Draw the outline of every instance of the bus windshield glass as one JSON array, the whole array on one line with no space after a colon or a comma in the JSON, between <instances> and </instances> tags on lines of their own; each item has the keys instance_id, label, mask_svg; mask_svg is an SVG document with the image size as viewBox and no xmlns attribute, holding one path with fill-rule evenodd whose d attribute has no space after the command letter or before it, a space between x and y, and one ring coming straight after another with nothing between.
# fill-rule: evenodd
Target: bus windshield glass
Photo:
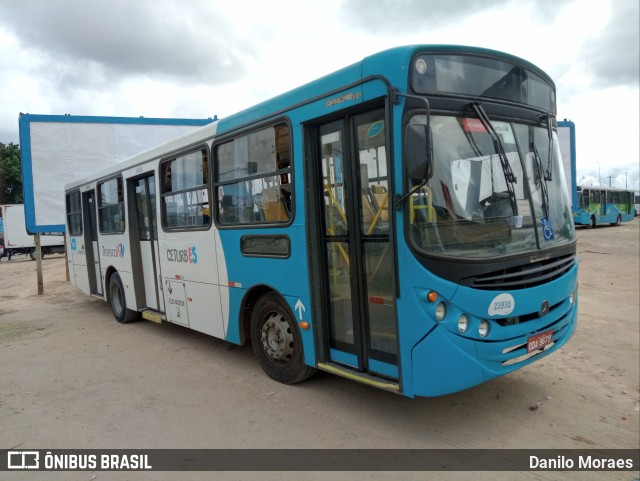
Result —
<instances>
[{"instance_id":1,"label":"bus windshield glass","mask_svg":"<svg viewBox=\"0 0 640 481\"><path fill-rule=\"evenodd\" d=\"M409 225L414 246L426 254L473 259L484 259L520 254L570 243L575 235L570 205L557 138L554 131L550 150L547 127L527 125L513 122L492 121L491 125L500 139L506 159L501 159L491 136L479 119L470 117L432 116L430 120L433 144L433 175L425 185L417 190L409 199ZM425 115L415 115L410 122L425 124ZM412 188L417 187L422 181L412 180Z\"/></svg>"},{"instance_id":2,"label":"bus windshield glass","mask_svg":"<svg viewBox=\"0 0 640 481\"><path fill-rule=\"evenodd\" d=\"M541 76L524 66L488 57L465 55L421 55L415 59L412 71L412 86L415 92L423 94L455 94L467 96L491 98L524 104L539 108L549 112L555 112L555 92L552 84Z\"/></svg>"}]
</instances>

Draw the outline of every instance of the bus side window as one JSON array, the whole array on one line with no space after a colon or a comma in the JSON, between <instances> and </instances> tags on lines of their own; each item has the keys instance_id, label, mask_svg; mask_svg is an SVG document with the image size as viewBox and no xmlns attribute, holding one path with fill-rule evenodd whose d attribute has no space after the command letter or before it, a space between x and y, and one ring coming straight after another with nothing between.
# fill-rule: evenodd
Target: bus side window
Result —
<instances>
[{"instance_id":1,"label":"bus side window","mask_svg":"<svg viewBox=\"0 0 640 481\"><path fill-rule=\"evenodd\" d=\"M80 192L76 191L66 195L66 201L67 223L69 235L74 236L82 235L82 213L81 209Z\"/></svg>"},{"instance_id":2,"label":"bus side window","mask_svg":"<svg viewBox=\"0 0 640 481\"><path fill-rule=\"evenodd\" d=\"M208 183L208 151L205 147L166 161L161 164L162 192L162 218L164 227L170 229L189 229L193 228L200 229L210 226L209 188Z\"/></svg>"},{"instance_id":3,"label":"bus side window","mask_svg":"<svg viewBox=\"0 0 640 481\"><path fill-rule=\"evenodd\" d=\"M289 127L285 123L244 134L222 144L215 146L215 164L214 173L218 223L222 225L235 225L277 223L288 223L292 216L293 202L293 191L291 171L291 152Z\"/></svg>"},{"instance_id":4,"label":"bus side window","mask_svg":"<svg viewBox=\"0 0 640 481\"><path fill-rule=\"evenodd\" d=\"M124 204L122 177L118 177L98 183L98 203L99 229L101 233L106 234L123 233L125 229Z\"/></svg>"}]
</instances>

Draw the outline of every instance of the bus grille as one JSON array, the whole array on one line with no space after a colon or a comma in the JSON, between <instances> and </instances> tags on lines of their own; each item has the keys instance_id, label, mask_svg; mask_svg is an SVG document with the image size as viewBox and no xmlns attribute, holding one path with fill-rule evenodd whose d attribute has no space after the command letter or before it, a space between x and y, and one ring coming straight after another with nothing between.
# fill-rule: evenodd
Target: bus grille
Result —
<instances>
[{"instance_id":1,"label":"bus grille","mask_svg":"<svg viewBox=\"0 0 640 481\"><path fill-rule=\"evenodd\" d=\"M570 270L576 261L575 253L534 263L512 267L466 279L464 283L473 288L485 290L515 290L528 288L544 284L558 278Z\"/></svg>"}]
</instances>

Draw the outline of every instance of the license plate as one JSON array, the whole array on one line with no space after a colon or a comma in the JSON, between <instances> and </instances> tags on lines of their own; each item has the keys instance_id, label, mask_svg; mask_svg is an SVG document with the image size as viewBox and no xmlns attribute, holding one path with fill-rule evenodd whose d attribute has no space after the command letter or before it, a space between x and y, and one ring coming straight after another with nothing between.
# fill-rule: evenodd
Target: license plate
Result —
<instances>
[{"instance_id":1,"label":"license plate","mask_svg":"<svg viewBox=\"0 0 640 481\"><path fill-rule=\"evenodd\" d=\"M549 330L538 334L533 336L528 339L527 349L528 353L538 350L543 349L544 347L552 342L553 330Z\"/></svg>"}]
</instances>

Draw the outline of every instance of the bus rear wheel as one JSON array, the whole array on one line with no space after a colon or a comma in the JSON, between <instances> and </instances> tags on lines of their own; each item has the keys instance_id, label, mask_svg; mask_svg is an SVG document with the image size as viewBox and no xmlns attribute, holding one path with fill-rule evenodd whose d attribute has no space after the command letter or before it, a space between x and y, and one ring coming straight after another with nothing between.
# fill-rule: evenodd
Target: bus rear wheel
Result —
<instances>
[{"instance_id":1,"label":"bus rear wheel","mask_svg":"<svg viewBox=\"0 0 640 481\"><path fill-rule=\"evenodd\" d=\"M592 216L590 220L589 228L595 228L596 226L596 220L595 216Z\"/></svg>"},{"instance_id":2,"label":"bus rear wheel","mask_svg":"<svg viewBox=\"0 0 640 481\"><path fill-rule=\"evenodd\" d=\"M127 323L136 320L138 316L138 313L127 308L125 293L121 279L118 273L114 272L110 277L108 290L109 298L109 302L114 316L119 323Z\"/></svg>"},{"instance_id":3,"label":"bus rear wheel","mask_svg":"<svg viewBox=\"0 0 640 481\"><path fill-rule=\"evenodd\" d=\"M315 369L304 364L304 360L302 340L297 326L286 302L278 295L274 293L268 293L260 298L256 303L253 309L251 319L251 337L254 353L261 367L270 378L285 384L295 384L305 380L315 373Z\"/></svg>"},{"instance_id":4,"label":"bus rear wheel","mask_svg":"<svg viewBox=\"0 0 640 481\"><path fill-rule=\"evenodd\" d=\"M611 225L618 226L622 225L621 224L621 215L618 215L615 222L613 223L611 223Z\"/></svg>"}]
</instances>

